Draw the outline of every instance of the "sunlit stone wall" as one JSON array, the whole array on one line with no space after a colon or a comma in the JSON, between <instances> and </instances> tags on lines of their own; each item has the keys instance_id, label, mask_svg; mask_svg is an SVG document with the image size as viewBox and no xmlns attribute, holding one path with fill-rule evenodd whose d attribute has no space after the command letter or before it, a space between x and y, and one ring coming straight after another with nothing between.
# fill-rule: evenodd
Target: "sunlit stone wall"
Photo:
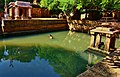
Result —
<instances>
[{"instance_id":1,"label":"sunlit stone wall","mask_svg":"<svg viewBox=\"0 0 120 77\"><path fill-rule=\"evenodd\" d=\"M19 32L23 31L21 32L28 31L38 31L43 32L52 31L63 30L67 30L68 28L67 21L66 20L58 19L53 20L49 19L47 20L43 20L37 19L39 20L4 20L4 26L5 24L4 28L4 32L9 32L7 33L12 32Z\"/></svg>"}]
</instances>

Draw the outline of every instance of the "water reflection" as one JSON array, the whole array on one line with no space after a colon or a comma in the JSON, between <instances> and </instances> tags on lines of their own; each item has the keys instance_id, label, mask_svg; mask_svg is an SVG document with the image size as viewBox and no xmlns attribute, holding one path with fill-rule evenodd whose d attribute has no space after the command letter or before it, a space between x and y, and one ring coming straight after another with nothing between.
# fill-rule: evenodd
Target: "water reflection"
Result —
<instances>
[{"instance_id":1,"label":"water reflection","mask_svg":"<svg viewBox=\"0 0 120 77\"><path fill-rule=\"evenodd\" d=\"M4 56L8 56L9 54L5 44L4 45L5 40L3 38L3 42L4 50Z\"/></svg>"},{"instance_id":2,"label":"water reflection","mask_svg":"<svg viewBox=\"0 0 120 77\"><path fill-rule=\"evenodd\" d=\"M98 58L97 56L91 53L89 53L88 62L88 64L93 64L97 63L99 59Z\"/></svg>"},{"instance_id":3,"label":"water reflection","mask_svg":"<svg viewBox=\"0 0 120 77\"><path fill-rule=\"evenodd\" d=\"M74 51L78 53L82 51L86 50L89 45L89 39L90 41L89 35L82 33L80 33L69 31L66 36L64 40L63 39L63 43L64 47L65 47Z\"/></svg>"},{"instance_id":4,"label":"water reflection","mask_svg":"<svg viewBox=\"0 0 120 77\"><path fill-rule=\"evenodd\" d=\"M48 61L50 66L54 68L54 71L60 75L62 77L73 77L86 70L86 66L88 63L88 61L84 59L84 57L82 57L76 53L72 52L74 51L69 51L63 48L59 47L56 48L51 46L38 46L40 45L27 47L23 46L25 47L19 46L11 46L7 45L7 48L9 52L9 55L7 56L0 55L4 57L1 58L2 59L4 58L4 62L8 60L9 60L9 64L8 65L10 68L15 67L13 68L17 68L17 65L19 65L19 63L15 64L12 64L17 61L17 62L20 61L22 63L31 63L33 59L34 61L36 58L36 56L38 56L41 62L41 60L43 60ZM33 64L29 64L32 65L30 66L34 68L34 65ZM36 71L41 68L38 67L40 66L36 66L39 68L37 69L36 70ZM22 65L22 67L26 67L26 65ZM23 69L19 69L19 73L21 70ZM86 57L89 57L85 54L83 54L87 56ZM38 74L39 76L39 72L37 72ZM5 49L0 48L3 50ZM13 73L14 72L10 73L13 74ZM18 71L17 69L16 72ZM46 72L45 70L44 72Z\"/></svg>"},{"instance_id":5,"label":"water reflection","mask_svg":"<svg viewBox=\"0 0 120 77\"><path fill-rule=\"evenodd\" d=\"M10 61L9 67L14 67L13 64L13 60L11 58Z\"/></svg>"},{"instance_id":6,"label":"water reflection","mask_svg":"<svg viewBox=\"0 0 120 77\"><path fill-rule=\"evenodd\" d=\"M4 40L1 42L3 42L0 47L0 61L1 59L0 66L0 76L3 77L9 77L5 75L7 74L11 77L28 77L26 76L33 77L77 77L75 76L83 72L87 69L86 66L87 65L92 63L96 63L96 62L101 60L102 58L102 57L97 55L97 56L90 53L87 53L83 51L85 50L87 45L85 44L88 44L86 40L83 39L89 39L89 37L85 37L88 35L85 35L77 33L71 32L69 32L65 34L67 35L61 36L63 35L55 36L58 34L51 33L54 35L55 39L49 40L48 37L46 37L48 34L45 36L47 39L43 39L44 41L39 40L44 37L39 36L27 37L28 39L24 38L20 39L19 37L19 40L20 41L12 41L13 42L15 42L13 45L10 41L10 43L9 45L8 43L9 41ZM27 45L22 45L18 43L22 41L23 43L24 41ZM28 43L27 40L29 39L30 44L31 43L33 43L32 45L28 45ZM6 50L8 53L9 54L5 55L4 54ZM62 37L62 40L58 38ZM32 39L32 40L30 39L31 37ZM43 42L44 44L44 45L42 44ZM39 39L34 39L37 38ZM17 44L14 44L16 43L17 42ZM6 73L4 72L7 71ZM18 40L17 38L16 40Z\"/></svg>"}]
</instances>

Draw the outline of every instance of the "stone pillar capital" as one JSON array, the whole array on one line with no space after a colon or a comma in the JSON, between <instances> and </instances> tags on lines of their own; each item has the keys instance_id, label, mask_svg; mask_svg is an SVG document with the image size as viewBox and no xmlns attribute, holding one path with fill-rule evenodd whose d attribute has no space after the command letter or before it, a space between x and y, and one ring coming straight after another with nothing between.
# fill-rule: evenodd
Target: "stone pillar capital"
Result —
<instances>
[{"instance_id":1,"label":"stone pillar capital","mask_svg":"<svg viewBox=\"0 0 120 77\"><path fill-rule=\"evenodd\" d=\"M106 34L107 39L108 38L111 38L111 34Z\"/></svg>"},{"instance_id":2,"label":"stone pillar capital","mask_svg":"<svg viewBox=\"0 0 120 77\"><path fill-rule=\"evenodd\" d=\"M90 34L93 35L96 33L91 31Z\"/></svg>"}]
</instances>

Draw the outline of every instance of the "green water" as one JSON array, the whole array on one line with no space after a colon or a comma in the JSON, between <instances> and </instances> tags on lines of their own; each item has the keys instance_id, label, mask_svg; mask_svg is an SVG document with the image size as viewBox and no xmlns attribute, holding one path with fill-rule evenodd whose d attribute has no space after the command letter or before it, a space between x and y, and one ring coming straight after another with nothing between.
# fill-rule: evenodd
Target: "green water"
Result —
<instances>
[{"instance_id":1,"label":"green water","mask_svg":"<svg viewBox=\"0 0 120 77\"><path fill-rule=\"evenodd\" d=\"M98 55L86 52L89 45L90 37L89 35L82 33L72 32L66 31L63 31L59 32L55 32L47 33L32 35L23 36L7 38L0 39L0 77L42 77L75 77L79 74L85 71L88 64L89 65L94 64L98 62L103 59L103 56ZM49 34L52 34L54 38L55 39L49 39ZM120 41L118 38L117 40L117 46L120 47L120 45L118 42L120 42ZM8 51L7 55L5 55L5 52Z\"/></svg>"}]
</instances>

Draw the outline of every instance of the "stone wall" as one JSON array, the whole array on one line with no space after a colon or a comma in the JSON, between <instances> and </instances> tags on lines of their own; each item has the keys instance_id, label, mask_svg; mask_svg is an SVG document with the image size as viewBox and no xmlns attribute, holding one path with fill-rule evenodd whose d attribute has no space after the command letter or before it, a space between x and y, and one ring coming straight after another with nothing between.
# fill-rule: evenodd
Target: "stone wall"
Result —
<instances>
[{"instance_id":1,"label":"stone wall","mask_svg":"<svg viewBox=\"0 0 120 77\"><path fill-rule=\"evenodd\" d=\"M100 23L96 21L84 20L70 20L72 21L68 22L69 28L69 30L76 31L85 32L86 33L90 31L92 29L98 26L100 26Z\"/></svg>"},{"instance_id":2,"label":"stone wall","mask_svg":"<svg viewBox=\"0 0 120 77\"><path fill-rule=\"evenodd\" d=\"M3 16L4 16L2 12L0 12L0 21Z\"/></svg>"},{"instance_id":3,"label":"stone wall","mask_svg":"<svg viewBox=\"0 0 120 77\"><path fill-rule=\"evenodd\" d=\"M34 20L4 20L4 26L5 24L4 29L4 33L9 33L20 32L18 33L23 32L30 32L34 31L45 32L52 31L63 30L67 30L68 28L67 21L66 20L62 20L58 19L52 20L51 19L45 20L36 19Z\"/></svg>"},{"instance_id":4,"label":"stone wall","mask_svg":"<svg viewBox=\"0 0 120 77\"><path fill-rule=\"evenodd\" d=\"M120 22L105 22L97 21L83 20L72 20L68 22L69 28L69 30L76 31L85 32L89 32L91 29L102 26L107 27L114 27L116 29L120 30ZM107 24L108 24L108 25L107 26Z\"/></svg>"},{"instance_id":5,"label":"stone wall","mask_svg":"<svg viewBox=\"0 0 120 77\"><path fill-rule=\"evenodd\" d=\"M32 8L32 12L31 10L32 13L31 14L33 18L37 18L46 17L50 17L50 15L48 9L40 8Z\"/></svg>"}]
</instances>

